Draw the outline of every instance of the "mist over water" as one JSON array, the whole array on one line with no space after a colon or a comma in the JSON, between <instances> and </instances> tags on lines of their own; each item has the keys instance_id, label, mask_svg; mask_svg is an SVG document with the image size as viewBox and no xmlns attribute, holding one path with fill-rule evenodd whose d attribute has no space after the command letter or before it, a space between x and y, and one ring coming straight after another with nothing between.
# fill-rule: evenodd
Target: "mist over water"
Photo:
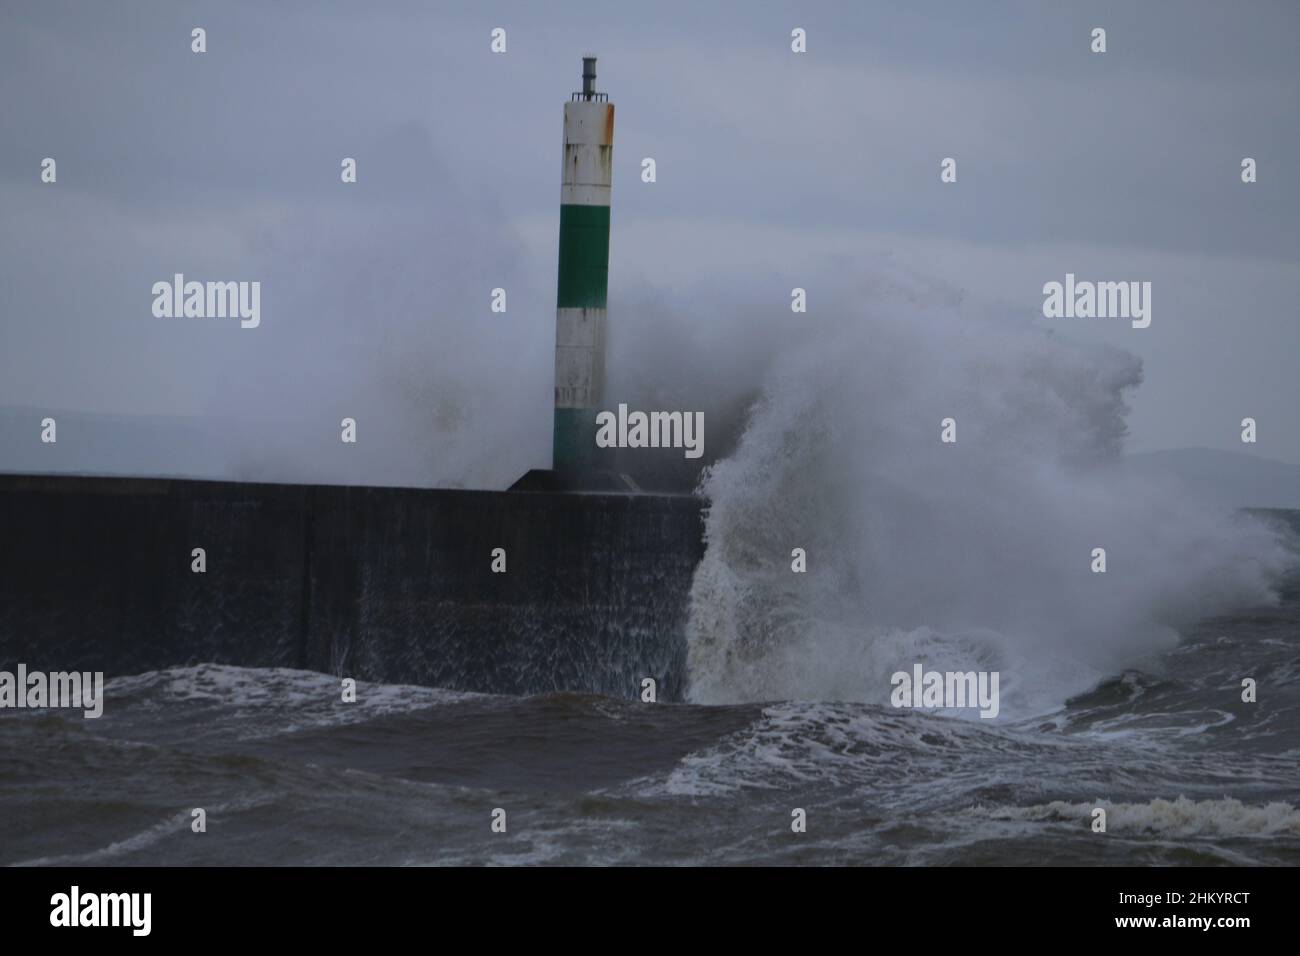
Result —
<instances>
[{"instance_id":1,"label":"mist over water","mask_svg":"<svg viewBox=\"0 0 1300 956\"><path fill-rule=\"evenodd\" d=\"M1179 642L1179 629L1207 616L1276 602L1275 585L1291 559L1278 534L1250 516L1210 510L1161 484L1124 475L1118 465L1126 434L1127 401L1143 380L1138 358L1113 348L1082 346L964 309L956 295L896 272L866 279L868 294L823 320L786 316L804 327L796 342L786 335L734 453L710 467L700 486L709 499L706 555L695 575L689 631L689 697L701 704L790 699L888 703L891 673L922 662L928 670L1000 670L1003 717L1040 713ZM956 419L957 443L940 443L940 421ZM791 573L793 548L807 551L808 573ZM1089 570L1096 546L1107 551L1107 573Z\"/></svg>"},{"instance_id":2,"label":"mist over water","mask_svg":"<svg viewBox=\"0 0 1300 956\"><path fill-rule=\"evenodd\" d=\"M213 208L182 190L168 216L151 215L143 226L116 203L73 190L6 194L8 236L39 236L4 246L14 276L78 276L78 282L49 281L62 296L46 321L8 323L5 357L28 356L0 369L0 470L188 476L252 481L503 488L549 454L554 336L554 273L534 263L488 192L457 180L446 168L433 137L408 123L357 141L354 149L368 158L359 183L342 189L335 165L317 180L302 176L268 204L250 203L242 192ZM153 317L151 287L180 273L195 281L245 279L261 282L261 324L254 330L224 320ZM60 444L41 445L31 424L48 413L58 418ZM95 360L79 364L56 361L70 341ZM508 313L490 312L490 292L498 286L509 290ZM340 421L347 416L359 423L355 447L340 442ZM112 320L75 324L83 316L109 316ZM299 169L296 159L271 166ZM152 178L131 188L157 187Z\"/></svg>"}]
</instances>

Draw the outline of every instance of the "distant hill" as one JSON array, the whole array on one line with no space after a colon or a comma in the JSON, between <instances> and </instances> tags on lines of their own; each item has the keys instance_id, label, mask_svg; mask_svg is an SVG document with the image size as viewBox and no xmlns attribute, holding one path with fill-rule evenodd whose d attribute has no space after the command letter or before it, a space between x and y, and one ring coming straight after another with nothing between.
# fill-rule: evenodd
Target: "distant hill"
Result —
<instances>
[{"instance_id":1,"label":"distant hill","mask_svg":"<svg viewBox=\"0 0 1300 956\"><path fill-rule=\"evenodd\" d=\"M1192 494L1213 504L1241 507L1300 509L1300 466L1277 461L1242 452L1189 448L1126 455L1124 461L1125 470L1138 475L1175 480Z\"/></svg>"}]
</instances>

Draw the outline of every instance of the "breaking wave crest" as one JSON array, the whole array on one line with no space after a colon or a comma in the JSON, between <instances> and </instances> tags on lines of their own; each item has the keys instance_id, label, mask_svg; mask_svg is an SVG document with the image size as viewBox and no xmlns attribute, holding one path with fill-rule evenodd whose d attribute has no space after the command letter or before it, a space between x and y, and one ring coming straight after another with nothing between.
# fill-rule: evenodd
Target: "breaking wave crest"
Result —
<instances>
[{"instance_id":1,"label":"breaking wave crest","mask_svg":"<svg viewBox=\"0 0 1300 956\"><path fill-rule=\"evenodd\" d=\"M967 314L944 293L895 281L857 321L811 325L803 342L776 359L734 454L706 471L701 488L711 501L706 524L707 552L694 577L688 639L689 699L703 704L785 699L888 702L891 674L920 662L935 670L1000 670L1003 717L1043 713L1125 667L1178 642L1178 629L1216 612L1275 602L1274 584L1291 559L1282 541L1267 526L1245 515L1211 511L1169 489L1125 474L1119 466L1126 433L1127 397L1142 381L1141 361L1120 349L1073 345L1048 335ZM941 420L955 419L956 443L940 442ZM791 573L794 548L807 552L807 574ZM1092 573L1092 551L1106 548L1107 573Z\"/></svg>"}]
</instances>

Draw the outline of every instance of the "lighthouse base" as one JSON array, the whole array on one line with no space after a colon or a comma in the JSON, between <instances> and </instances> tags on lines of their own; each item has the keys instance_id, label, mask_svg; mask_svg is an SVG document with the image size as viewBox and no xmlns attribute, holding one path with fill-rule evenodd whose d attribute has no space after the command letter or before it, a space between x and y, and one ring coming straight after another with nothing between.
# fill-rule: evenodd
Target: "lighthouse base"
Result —
<instances>
[{"instance_id":1,"label":"lighthouse base","mask_svg":"<svg viewBox=\"0 0 1300 956\"><path fill-rule=\"evenodd\" d=\"M510 486L509 492L544 492L638 494L643 491L630 476L612 471L563 471L539 469L532 469Z\"/></svg>"}]
</instances>

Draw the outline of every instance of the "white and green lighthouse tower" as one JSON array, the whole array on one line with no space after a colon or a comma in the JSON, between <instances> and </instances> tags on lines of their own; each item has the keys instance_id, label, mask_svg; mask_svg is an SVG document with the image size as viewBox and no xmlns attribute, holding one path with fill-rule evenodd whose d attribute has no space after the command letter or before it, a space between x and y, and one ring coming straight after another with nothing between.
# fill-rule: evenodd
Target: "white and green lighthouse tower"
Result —
<instances>
[{"instance_id":1,"label":"white and green lighthouse tower","mask_svg":"<svg viewBox=\"0 0 1300 956\"><path fill-rule=\"evenodd\" d=\"M553 452L553 470L572 475L596 468L595 417L604 398L607 290L614 108L606 94L595 92L595 57L583 57L582 91L574 93L564 108L564 138L558 263Z\"/></svg>"}]
</instances>

